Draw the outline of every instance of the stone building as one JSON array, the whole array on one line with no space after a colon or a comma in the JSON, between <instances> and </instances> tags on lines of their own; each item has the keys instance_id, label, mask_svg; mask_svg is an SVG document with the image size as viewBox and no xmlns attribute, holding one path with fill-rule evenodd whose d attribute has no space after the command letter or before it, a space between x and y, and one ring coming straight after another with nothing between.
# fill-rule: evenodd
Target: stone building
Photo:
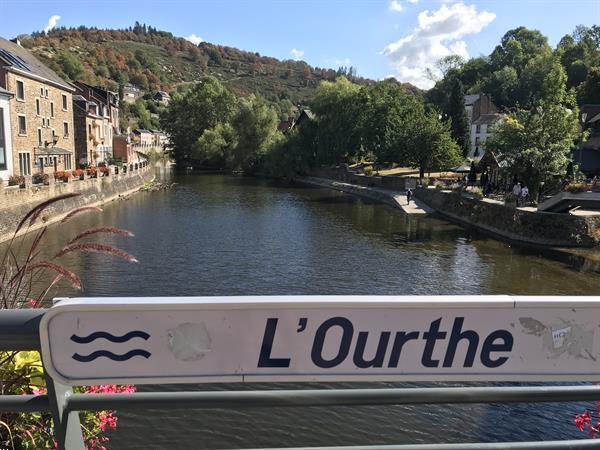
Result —
<instances>
[{"instance_id":1,"label":"stone building","mask_svg":"<svg viewBox=\"0 0 600 450\"><path fill-rule=\"evenodd\" d=\"M0 87L0 177L3 181L7 181L13 174L13 163L12 140L11 131L10 108L10 103L9 103L14 96L8 91Z\"/></svg>"},{"instance_id":2,"label":"stone building","mask_svg":"<svg viewBox=\"0 0 600 450\"><path fill-rule=\"evenodd\" d=\"M484 156L485 150L485 143L487 139L491 134L491 130L494 124L503 117L498 112L496 106L494 105L490 96L486 94L470 94L465 96L465 107L469 121L470 135L470 150L468 156L477 160Z\"/></svg>"},{"instance_id":3,"label":"stone building","mask_svg":"<svg viewBox=\"0 0 600 450\"><path fill-rule=\"evenodd\" d=\"M17 175L28 176L38 172L51 173L58 170L69 170L74 168L74 144L72 100L74 88L38 60L17 41L13 42L0 38L0 86L15 96L10 102L11 135L13 154L13 172Z\"/></svg>"},{"instance_id":4,"label":"stone building","mask_svg":"<svg viewBox=\"0 0 600 450\"><path fill-rule=\"evenodd\" d=\"M80 165L96 165L107 162L113 157L113 137L120 135L119 112L118 104L119 98L117 94L101 87L88 85L82 82L75 82L76 92L74 99L74 112L77 130L76 137L76 146L77 160Z\"/></svg>"}]
</instances>

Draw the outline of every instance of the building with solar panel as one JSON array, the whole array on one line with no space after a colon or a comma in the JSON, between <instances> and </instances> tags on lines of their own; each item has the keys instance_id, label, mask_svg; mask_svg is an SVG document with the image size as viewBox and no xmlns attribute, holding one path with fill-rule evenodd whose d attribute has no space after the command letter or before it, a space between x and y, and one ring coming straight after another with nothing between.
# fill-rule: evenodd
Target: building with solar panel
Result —
<instances>
[{"instance_id":1,"label":"building with solar panel","mask_svg":"<svg viewBox=\"0 0 600 450\"><path fill-rule=\"evenodd\" d=\"M12 170L14 175L30 176L36 173L44 173L51 174L57 171L74 169L74 156L73 103L72 96L75 89L48 67L43 64L19 43L0 38L0 86L15 96L9 102L10 108L12 151Z\"/></svg>"}]
</instances>

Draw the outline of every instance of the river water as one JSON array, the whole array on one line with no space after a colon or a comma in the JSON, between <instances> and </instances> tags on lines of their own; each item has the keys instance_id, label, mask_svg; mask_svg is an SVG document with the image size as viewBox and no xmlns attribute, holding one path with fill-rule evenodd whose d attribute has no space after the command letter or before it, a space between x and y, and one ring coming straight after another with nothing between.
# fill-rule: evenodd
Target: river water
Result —
<instances>
[{"instance_id":1,"label":"river water","mask_svg":"<svg viewBox=\"0 0 600 450\"><path fill-rule=\"evenodd\" d=\"M73 221L53 235L51 246L58 248L60 242L85 227L102 225L123 227L135 233L135 238L111 238L107 241L137 256L141 263L130 264L98 255L72 256L66 264L82 276L87 296L140 296L326 294L512 294L597 295L600 291L600 277L594 266L569 258L561 260L535 251L516 248L431 217L409 217L389 207L328 190L282 185L252 178L212 175L173 177L178 185L170 190L137 194L126 200L106 205L102 216L87 216ZM434 406L280 409L229 412L184 410L120 412L118 430L112 434L111 449L195 449L452 442L555 439L586 437L573 426L573 415L589 404ZM250 389L239 385L182 386L186 389ZM251 386L251 388L304 388L302 384ZM417 384L379 383L368 387L412 386ZM174 386L157 388L145 386L139 390L178 389ZM362 387L366 385L343 383L335 387ZM329 387L320 383L311 387Z\"/></svg>"}]
</instances>

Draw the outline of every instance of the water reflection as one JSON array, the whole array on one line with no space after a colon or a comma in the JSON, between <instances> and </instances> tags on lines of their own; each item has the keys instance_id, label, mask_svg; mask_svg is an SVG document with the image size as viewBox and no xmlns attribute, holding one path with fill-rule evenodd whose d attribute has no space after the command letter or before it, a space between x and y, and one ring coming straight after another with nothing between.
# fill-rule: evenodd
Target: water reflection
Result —
<instances>
[{"instance_id":1,"label":"water reflection","mask_svg":"<svg viewBox=\"0 0 600 450\"><path fill-rule=\"evenodd\" d=\"M538 251L518 249L431 217L408 217L389 207L331 191L279 184L250 178L225 176L178 176L173 179L179 183L173 190L139 194L105 206L102 216L83 216L64 226L55 227L46 252L56 251L68 237L85 227L109 225L132 230L136 238L108 237L108 241L137 256L141 263L133 265L98 254L70 255L66 264L82 276L88 296L136 296L332 294L566 294L589 295L600 293L600 275L584 271L588 267L578 256L558 260L545 257ZM493 440L526 440L582 437L572 424L572 415L582 407L575 405L477 405L473 406L443 406L280 409L268 411L160 411L120 414L119 428L114 437L112 449L217 448L276 446L381 444L421 442ZM248 386L208 386L191 386L195 389L248 389ZM281 388L285 385L257 387ZM63 290L62 295L75 293Z\"/></svg>"}]
</instances>

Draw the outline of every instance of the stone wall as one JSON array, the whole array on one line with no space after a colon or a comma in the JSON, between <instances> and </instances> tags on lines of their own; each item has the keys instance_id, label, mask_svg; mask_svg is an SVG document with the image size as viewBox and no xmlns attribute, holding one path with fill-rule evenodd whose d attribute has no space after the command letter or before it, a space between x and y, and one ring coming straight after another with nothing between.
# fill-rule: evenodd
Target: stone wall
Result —
<instances>
[{"instance_id":1,"label":"stone wall","mask_svg":"<svg viewBox=\"0 0 600 450\"><path fill-rule=\"evenodd\" d=\"M517 209L512 206L490 203L467 197L459 193L442 191L434 189L419 188L414 191L414 196L433 209L448 220L462 225L471 226L493 235L498 238L528 244L551 246L590 247L597 245L600 241L600 216L585 217L563 214L530 212Z\"/></svg>"},{"instance_id":2,"label":"stone wall","mask_svg":"<svg viewBox=\"0 0 600 450\"><path fill-rule=\"evenodd\" d=\"M17 186L0 188L0 243L11 238L17 225L24 215L36 205L54 197L67 193L78 192L79 196L67 199L56 203L46 210L38 222L38 227L60 220L67 213L74 208L101 204L136 191L146 182L151 180L154 176L154 168L149 165L135 171L82 180L72 180L66 183L51 181L49 185L32 186L22 189Z\"/></svg>"}]
</instances>

